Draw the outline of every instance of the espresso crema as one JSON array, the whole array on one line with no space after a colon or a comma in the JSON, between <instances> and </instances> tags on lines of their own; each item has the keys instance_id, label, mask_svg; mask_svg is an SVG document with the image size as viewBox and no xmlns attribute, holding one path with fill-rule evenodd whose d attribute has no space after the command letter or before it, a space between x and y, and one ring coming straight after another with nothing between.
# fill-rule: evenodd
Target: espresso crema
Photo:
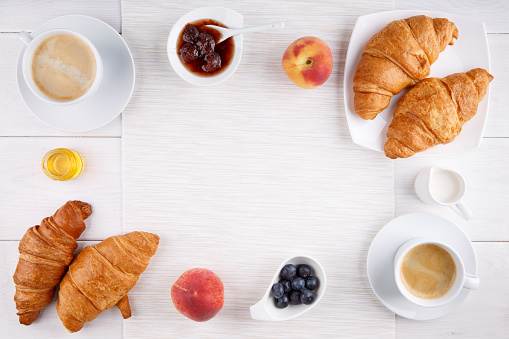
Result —
<instances>
[{"instance_id":1,"label":"espresso crema","mask_svg":"<svg viewBox=\"0 0 509 339\"><path fill-rule=\"evenodd\" d=\"M72 35L66 34L58 34L50 37L41 42L35 51L32 60L32 76L35 83L41 92L50 98L59 101L69 101L77 99L86 93L92 85L96 76L97 64L94 54L90 47L82 40Z\"/></svg>"},{"instance_id":2,"label":"espresso crema","mask_svg":"<svg viewBox=\"0 0 509 339\"><path fill-rule=\"evenodd\" d=\"M403 259L401 270L401 279L406 289L415 296L425 299L436 299L446 295L448 291L452 288L456 278L457 270L455 262L451 255L443 248L434 244L422 244L414 248L407 253Z\"/></svg>"}]
</instances>

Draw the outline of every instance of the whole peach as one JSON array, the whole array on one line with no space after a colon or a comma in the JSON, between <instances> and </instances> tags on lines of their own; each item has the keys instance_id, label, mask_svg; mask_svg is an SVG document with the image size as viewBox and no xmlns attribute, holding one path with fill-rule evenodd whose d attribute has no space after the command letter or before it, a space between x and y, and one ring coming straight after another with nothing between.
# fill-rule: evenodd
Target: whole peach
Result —
<instances>
[{"instance_id":1,"label":"whole peach","mask_svg":"<svg viewBox=\"0 0 509 339\"><path fill-rule=\"evenodd\" d=\"M304 88L315 88L326 82L332 73L333 63L333 59L331 51L328 45L322 40L316 37L309 36L296 39L286 50L282 59L282 66L289 79L294 82L297 86Z\"/></svg>"},{"instance_id":2,"label":"whole peach","mask_svg":"<svg viewBox=\"0 0 509 339\"><path fill-rule=\"evenodd\" d=\"M201 268L193 268L183 273L172 286L171 291L171 298L174 305L179 312L185 316L195 321L202 322L212 319L221 309L224 303L224 288L221 279L213 272L207 269Z\"/></svg>"}]
</instances>

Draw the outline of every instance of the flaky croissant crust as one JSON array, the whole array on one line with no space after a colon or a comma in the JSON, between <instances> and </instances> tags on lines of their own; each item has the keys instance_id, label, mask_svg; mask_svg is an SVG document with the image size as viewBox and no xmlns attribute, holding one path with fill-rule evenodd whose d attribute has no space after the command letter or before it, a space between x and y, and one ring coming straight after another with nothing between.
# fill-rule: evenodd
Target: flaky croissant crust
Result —
<instances>
[{"instance_id":1,"label":"flaky croissant crust","mask_svg":"<svg viewBox=\"0 0 509 339\"><path fill-rule=\"evenodd\" d=\"M80 201L69 201L55 212L53 216L43 219L41 224L28 229L19 244L20 257L13 278L16 289L14 298L20 323L26 325L32 324L38 317L41 309L51 302L55 292L55 288L60 282L73 258L73 254L77 246L76 240L85 229L84 221L92 212L91 205Z\"/></svg>"},{"instance_id":2,"label":"flaky croissant crust","mask_svg":"<svg viewBox=\"0 0 509 339\"><path fill-rule=\"evenodd\" d=\"M478 104L486 94L489 84L494 77L484 69L478 68L464 73L456 73L443 78L428 78L423 80L407 92L399 102L393 118L387 132L388 139L383 147L386 156L393 159L400 158L406 158L430 148L438 144L446 144L454 140L461 131L463 125L477 113Z\"/></svg>"},{"instance_id":3,"label":"flaky croissant crust","mask_svg":"<svg viewBox=\"0 0 509 339\"><path fill-rule=\"evenodd\" d=\"M115 305L120 309L123 317L128 318L131 314L127 293L135 286L140 274L144 272L151 258L157 250L159 239L157 235L146 232L132 232L127 234L111 237L96 245L85 247L74 260L60 285L59 298L57 305L57 312L62 322L69 332L79 331L85 323L93 320L103 311Z\"/></svg>"},{"instance_id":4,"label":"flaky croissant crust","mask_svg":"<svg viewBox=\"0 0 509 339\"><path fill-rule=\"evenodd\" d=\"M458 31L455 24L444 18L430 18L424 15L420 15L401 20L396 20L390 23L368 41L354 75L354 109L362 119L373 119L389 105L391 97L407 87L415 84L430 75L430 65L436 61L439 55L448 45L452 45L458 37Z\"/></svg>"}]
</instances>

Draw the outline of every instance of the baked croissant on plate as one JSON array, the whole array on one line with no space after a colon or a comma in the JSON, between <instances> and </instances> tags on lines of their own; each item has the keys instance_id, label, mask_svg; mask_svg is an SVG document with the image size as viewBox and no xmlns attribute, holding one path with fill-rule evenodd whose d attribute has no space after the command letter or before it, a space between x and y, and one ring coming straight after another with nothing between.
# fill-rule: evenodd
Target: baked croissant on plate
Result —
<instances>
[{"instance_id":1,"label":"baked croissant on plate","mask_svg":"<svg viewBox=\"0 0 509 339\"><path fill-rule=\"evenodd\" d=\"M43 219L40 225L31 227L25 234L19 244L20 257L13 278L16 289L14 298L20 323L26 325L32 324L38 317L41 309L50 303L54 296L56 287L60 282L73 258L73 254L78 245L76 240L85 229L84 219L88 218L92 212L91 206L87 203L79 201L69 201L56 211L53 216Z\"/></svg>"},{"instance_id":2,"label":"baked croissant on plate","mask_svg":"<svg viewBox=\"0 0 509 339\"><path fill-rule=\"evenodd\" d=\"M85 247L74 260L60 284L59 299L57 305L57 312L62 322L68 331L72 333L81 330L85 323L93 320L103 311L116 305L120 310L124 319L130 318L131 314L127 293L134 287L140 275L146 269L150 259L156 252L160 238L155 234L144 232L132 232L127 234L108 238L97 245Z\"/></svg>"},{"instance_id":3,"label":"baked croissant on plate","mask_svg":"<svg viewBox=\"0 0 509 339\"><path fill-rule=\"evenodd\" d=\"M458 30L454 23L444 18L430 18L424 15L420 15L401 20L396 20L390 23L368 41L356 70L353 81L354 101L354 109L359 116L364 119L374 119L382 111L388 107L391 97L407 87L415 84L430 75L430 65L436 61L439 55L449 45L454 44L453 38L458 38Z\"/></svg>"},{"instance_id":4,"label":"baked croissant on plate","mask_svg":"<svg viewBox=\"0 0 509 339\"><path fill-rule=\"evenodd\" d=\"M450 142L461 132L462 126L477 113L478 104L486 94L489 84L494 77L483 69L477 68L464 73L456 73L443 78L428 78L421 81L407 92L399 102L387 132L388 139L385 144L384 149L386 156L393 159L400 158L406 158L430 148L438 144L446 144Z\"/></svg>"}]
</instances>

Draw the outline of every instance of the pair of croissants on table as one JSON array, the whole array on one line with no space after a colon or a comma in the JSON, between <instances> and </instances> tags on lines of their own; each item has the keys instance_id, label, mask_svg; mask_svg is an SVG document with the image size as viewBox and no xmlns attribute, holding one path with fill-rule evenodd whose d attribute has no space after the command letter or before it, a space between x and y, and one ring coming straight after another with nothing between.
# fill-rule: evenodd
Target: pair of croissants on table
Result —
<instances>
[{"instance_id":1,"label":"pair of croissants on table","mask_svg":"<svg viewBox=\"0 0 509 339\"><path fill-rule=\"evenodd\" d=\"M93 213L90 204L79 201L69 201L51 216L42 220L41 224L30 228L25 234L19 244L20 257L13 277L16 289L14 298L20 323L28 326L38 318L40 311L52 301L56 290L56 286L60 284L57 312L63 324L69 332L76 332L82 329L85 323L93 320L103 311L116 305L125 319L131 317L131 312L127 294L135 285L140 275L146 268L158 247L159 239L157 235L146 232L134 232L108 238L97 245L85 247L75 259L73 254L78 245L76 240L85 229L84 220Z\"/></svg>"},{"instance_id":2,"label":"pair of croissants on table","mask_svg":"<svg viewBox=\"0 0 509 339\"><path fill-rule=\"evenodd\" d=\"M458 29L454 23L444 18L432 18L420 15L401 20L397 20L390 23L368 41L354 75L354 109L361 118L368 120L374 119L381 112L388 107L391 97L399 93L405 88L413 86L398 103L387 132L387 140L384 147L385 155L392 159L409 157L439 144L446 144L452 141L461 131L463 125L477 113L477 106L486 93L493 76L483 69L477 68L464 73L456 73L443 78L428 78L431 66L448 45L454 45L454 39L458 39Z\"/></svg>"}]
</instances>

